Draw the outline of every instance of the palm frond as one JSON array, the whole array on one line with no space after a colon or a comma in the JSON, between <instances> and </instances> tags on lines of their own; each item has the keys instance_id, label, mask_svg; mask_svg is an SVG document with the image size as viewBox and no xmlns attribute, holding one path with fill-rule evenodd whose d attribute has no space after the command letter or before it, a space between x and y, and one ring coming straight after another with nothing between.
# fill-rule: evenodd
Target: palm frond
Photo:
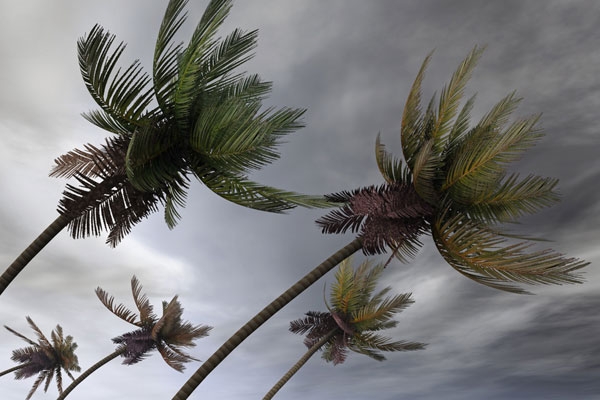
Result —
<instances>
[{"instance_id":1,"label":"palm frond","mask_svg":"<svg viewBox=\"0 0 600 400\"><path fill-rule=\"evenodd\" d=\"M257 210L278 213L282 213L297 206L312 208L327 208L333 205L323 197L306 195L296 193L258 184L241 175L230 174L225 171L219 171L208 168L200 167L195 170L194 173L198 179L202 181L209 189L219 196L239 205Z\"/></svg>"},{"instance_id":2,"label":"palm frond","mask_svg":"<svg viewBox=\"0 0 600 400\"><path fill-rule=\"evenodd\" d=\"M200 89L197 84L202 73L202 65L201 60L215 48L216 44L214 36L228 14L232 5L230 0L211 0L193 34L188 46L178 58L178 77L177 84L173 89L174 114L181 131L188 131L191 126L190 117L196 92Z\"/></svg>"},{"instance_id":3,"label":"palm frond","mask_svg":"<svg viewBox=\"0 0 600 400\"><path fill-rule=\"evenodd\" d=\"M131 285L134 302L139 312L140 323L143 325L154 323L156 321L156 317L153 313L153 307L150 302L146 294L141 294L142 287L139 281L135 275L131 278Z\"/></svg>"},{"instance_id":4,"label":"palm frond","mask_svg":"<svg viewBox=\"0 0 600 400\"><path fill-rule=\"evenodd\" d=\"M467 202L478 194L476 189L478 184L493 183L502 178L509 163L516 161L523 152L534 144L543 135L536 125L540 117L538 116L517 120L501 131L506 119L518 101L512 94L500 102L488 115L483 118L481 123L467 134L459 138L455 149L452 153L453 158L448 165L448 170L442 190L448 190L452 197L459 202Z\"/></svg>"},{"instance_id":5,"label":"palm frond","mask_svg":"<svg viewBox=\"0 0 600 400\"><path fill-rule=\"evenodd\" d=\"M362 354L364 354L379 361L385 360L385 357L379 351L391 352L394 351L411 351L424 349L426 345L424 343L405 341L391 341L391 338L368 332L362 332L353 336L351 341L348 347L352 350Z\"/></svg>"},{"instance_id":6,"label":"palm frond","mask_svg":"<svg viewBox=\"0 0 600 400\"><path fill-rule=\"evenodd\" d=\"M395 157L385 149L385 145L380 142L380 134L377 134L375 149L376 158L376 162L380 172L388 184L396 183L403 184L412 184L412 176L408 167L404 166L401 160Z\"/></svg>"},{"instance_id":7,"label":"palm frond","mask_svg":"<svg viewBox=\"0 0 600 400\"><path fill-rule=\"evenodd\" d=\"M321 312L309 311L304 318L295 320L290 322L290 332L301 335L306 333L310 334L313 330L319 327L327 324L331 325L332 319L331 314L327 312Z\"/></svg>"},{"instance_id":8,"label":"palm frond","mask_svg":"<svg viewBox=\"0 0 600 400\"><path fill-rule=\"evenodd\" d=\"M194 358L188 355L183 354L180 352L173 351L173 349L166 345L161 344L157 346L158 350L165 362L172 368L179 372L184 372L185 368L184 362L185 363L192 361L199 361Z\"/></svg>"},{"instance_id":9,"label":"palm frond","mask_svg":"<svg viewBox=\"0 0 600 400\"><path fill-rule=\"evenodd\" d=\"M423 124L421 104L421 87L426 68L433 53L429 53L422 64L409 93L404 109L401 125L401 141L404 157L410 169L413 170L414 159L424 139L422 126Z\"/></svg>"},{"instance_id":10,"label":"palm frond","mask_svg":"<svg viewBox=\"0 0 600 400\"><path fill-rule=\"evenodd\" d=\"M420 246L418 236L423 232L427 225L427 219L433 212L433 208L419 196L412 185L402 184L385 184L378 187L373 186L352 191L333 194L325 196L328 200L338 202L348 202L344 206L327 214L315 222L322 228L322 233L343 233L349 229L354 232L359 231L359 236L363 242L363 253L368 254L379 254L385 252L385 245L396 250L401 257L413 255Z\"/></svg>"},{"instance_id":11,"label":"palm frond","mask_svg":"<svg viewBox=\"0 0 600 400\"><path fill-rule=\"evenodd\" d=\"M105 307L112 313L123 320L127 322L136 326L141 327L141 323L135 321L138 319L138 315L130 310L122 304L114 305L114 297L103 290L98 286L95 291L96 295Z\"/></svg>"},{"instance_id":12,"label":"palm frond","mask_svg":"<svg viewBox=\"0 0 600 400\"><path fill-rule=\"evenodd\" d=\"M520 180L518 174L512 174L492 187L482 187L477 199L471 199L471 205L464 210L472 218L479 221L496 222L511 222L526 214L533 214L544 208L552 206L560 200L554 189L558 183L558 179L541 177L532 175Z\"/></svg>"},{"instance_id":13,"label":"palm frond","mask_svg":"<svg viewBox=\"0 0 600 400\"><path fill-rule=\"evenodd\" d=\"M174 88L177 83L178 69L177 59L183 50L183 43L176 44L172 43L173 38L185 21L187 16L187 12L182 12L188 0L170 0L164 15L159 31L154 53L153 64L153 82L155 95L159 106L163 114L169 117L173 117L173 98Z\"/></svg>"},{"instance_id":14,"label":"palm frond","mask_svg":"<svg viewBox=\"0 0 600 400\"><path fill-rule=\"evenodd\" d=\"M444 259L461 274L479 283L498 289L516 293L528 293L512 283L543 284L582 283L581 278L574 272L590 263L574 258L566 258L550 249L538 251L528 251L532 244L527 242L521 242L513 244L508 243L507 239L472 221L463 215L460 214L446 218L440 217L435 222L432 228L433 237L437 247Z\"/></svg>"},{"instance_id":15,"label":"palm frond","mask_svg":"<svg viewBox=\"0 0 600 400\"><path fill-rule=\"evenodd\" d=\"M476 45L462 62L452 76L448 84L444 86L440 94L437 115L437 120L433 129L436 147L441 151L442 144L446 142L446 138L453 129L452 123L457 113L460 101L464 93L464 89L468 80L470 79L472 72L483 52L485 48L478 48ZM463 122L463 117L456 119L460 126Z\"/></svg>"},{"instance_id":16,"label":"palm frond","mask_svg":"<svg viewBox=\"0 0 600 400\"><path fill-rule=\"evenodd\" d=\"M126 135L140 125L140 119L153 98L153 91L147 88L150 79L147 74L143 73L139 61L133 63L121 73L120 69L115 72L115 67L125 47L124 43L119 44L115 50L111 50L115 36L106 31L100 25L95 25L87 36L79 39L78 44L78 54L80 68L84 82L90 94L104 112L84 115L89 121L105 129ZM125 128L121 132L120 127Z\"/></svg>"}]
</instances>

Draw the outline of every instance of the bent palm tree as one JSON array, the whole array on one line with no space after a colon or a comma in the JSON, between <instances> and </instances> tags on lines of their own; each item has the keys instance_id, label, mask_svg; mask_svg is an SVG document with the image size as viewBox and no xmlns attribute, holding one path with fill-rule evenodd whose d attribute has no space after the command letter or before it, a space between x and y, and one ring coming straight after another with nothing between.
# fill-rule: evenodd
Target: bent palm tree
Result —
<instances>
[{"instance_id":1,"label":"bent palm tree","mask_svg":"<svg viewBox=\"0 0 600 400\"><path fill-rule=\"evenodd\" d=\"M377 137L376 146L376 161L386 183L378 187L374 186L327 196L331 203L346 203L317 221L324 233L358 232L358 237L305 276L245 324L198 369L173 398L179 400L186 399L211 371L237 346L268 319L342 260L360 249L367 255L382 253L388 247L403 262L415 254L421 245L419 238L422 234L431 233L438 249L447 262L461 274L487 286L515 293L527 293L512 283L543 284L579 283L581 279L575 272L589 263L575 258L568 258L552 250L528 251L532 243L526 241L511 243L508 239L520 237L502 232L494 226L502 223L513 222L523 215L536 212L555 203L559 199L554 189L558 180L530 175L522 179L516 174L507 174L507 167L543 135L537 126L538 116L507 123L519 100L513 93L500 101L473 127L469 128L469 115L474 103L474 97L470 98L459 112L458 107L471 72L483 50L475 47L455 72L436 103L434 96L424 113L420 108L421 84L430 56L425 59L408 96L401 123L401 142L406 164L389 153Z\"/></svg>"},{"instance_id":2,"label":"bent palm tree","mask_svg":"<svg viewBox=\"0 0 600 400\"><path fill-rule=\"evenodd\" d=\"M163 313L159 319L153 312L153 307L145 294L141 294L142 287L134 275L131 281L132 292L135 304L139 312L139 316L122 304L115 306L113 297L98 287L96 293L102 304L114 314L125 321L138 327L135 331L129 332L112 339L118 346L115 351L102 359L85 371L60 395L58 399L64 399L75 387L96 370L116 357L121 356L125 358L122 364L131 365L137 363L147 357L148 353L154 349L158 350L166 363L175 370L182 372L185 368L184 364L196 359L185 353L182 348L195 346L194 340L207 336L212 327L205 325L194 326L190 323L181 321L183 310L176 296L169 302L163 301L162 305Z\"/></svg>"},{"instance_id":3,"label":"bent palm tree","mask_svg":"<svg viewBox=\"0 0 600 400\"><path fill-rule=\"evenodd\" d=\"M384 297L391 290L389 286L373 295L378 280L384 268L383 263L374 267L366 260L353 272L349 258L340 264L335 276L336 281L332 286L330 296L331 307L326 303L329 312L307 312L305 318L292 321L289 330L294 333L306 335L304 343L309 349L298 361L273 387L264 397L264 400L271 399L281 388L307 361L318 350L323 350L322 358L327 362L331 362L335 365L343 363L349 350L366 355L378 361L386 360L381 351L404 351L419 350L425 347L424 343L401 341L394 341L375 332L396 327L398 322L391 318L414 302L408 294Z\"/></svg>"},{"instance_id":4,"label":"bent palm tree","mask_svg":"<svg viewBox=\"0 0 600 400\"><path fill-rule=\"evenodd\" d=\"M159 203L165 206L165 221L171 229L180 217L176 207L184 206L190 175L197 178L218 195L239 205L269 212L282 212L296 206L317 207L329 206L322 197L307 196L259 184L248 179L248 172L262 168L279 157L278 147L283 137L303 126L300 120L305 110L288 108L262 110L262 101L271 90L271 83L263 81L258 76L235 73L235 69L250 59L257 40L257 31L247 32L236 29L222 41L214 36L231 9L231 0L212 0L207 7L187 47L172 42L173 38L185 20L185 0L170 0L159 31L154 54L152 78L143 72L137 60L123 71L114 69L125 47L123 43L112 49L115 37L97 25L78 42L79 65L87 89L100 108L83 115L90 122L113 134L101 148L88 145L82 150L76 149L58 158L50 175L57 177L75 177L80 187L68 185L58 209L60 215L7 269L0 277L0 294L37 253L67 225L74 239L98 234L104 229L109 231L107 242L113 247L141 220L157 210Z\"/></svg>"},{"instance_id":5,"label":"bent palm tree","mask_svg":"<svg viewBox=\"0 0 600 400\"><path fill-rule=\"evenodd\" d=\"M31 345L27 347L14 350L10 359L21 364L17 366L1 372L0 376L15 371L15 379L22 379L30 377L37 374L38 376L26 398L26 400L30 399L43 381L45 380L44 392L46 392L54 376L55 378L59 394L63 393L61 369L73 380L74 378L70 371L80 372L80 368L78 364L78 359L74 352L78 346L73 340L72 336L63 336L62 326L58 325L51 333L51 341L49 341L29 316L25 318L38 337L38 341L36 342L15 331L7 326L4 327L15 335L19 337Z\"/></svg>"}]
</instances>

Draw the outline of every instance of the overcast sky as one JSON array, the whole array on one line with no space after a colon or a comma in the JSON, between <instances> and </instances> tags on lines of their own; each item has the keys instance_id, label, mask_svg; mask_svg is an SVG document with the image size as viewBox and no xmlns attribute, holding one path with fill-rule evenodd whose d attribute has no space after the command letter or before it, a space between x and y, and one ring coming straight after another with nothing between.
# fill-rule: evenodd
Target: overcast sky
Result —
<instances>
[{"instance_id":1,"label":"overcast sky","mask_svg":"<svg viewBox=\"0 0 600 400\"><path fill-rule=\"evenodd\" d=\"M548 246L592 263L585 271L586 284L531 288L537 296L522 296L495 291L465 279L442 260L427 236L420 254L409 264L392 263L383 276L396 293L412 292L416 303L398 316L399 326L388 333L395 338L430 343L425 351L392 354L382 363L351 353L345 364L334 367L315 355L279 393L281 399L492 399L596 399L600 397L600 233L600 140L597 117L600 106L600 5L597 1L326 1L266 1L236 2L222 32L223 36L236 27L259 30L259 47L247 70L275 83L268 104L307 108L306 127L289 138L278 161L253 176L260 182L306 193L322 194L382 183L374 158L374 144L378 131L389 150L400 156L399 123L405 99L424 56L436 49L424 85L425 99L441 87L474 44L489 45L468 87L467 94L478 93L474 120L514 88L524 98L517 115L541 113L546 136L518 165L518 171L560 178L561 204L524 220L518 231L554 240ZM134 328L105 310L93 292L98 285L132 308L130 278L135 273L155 306L179 293L187 321L215 326L209 337L199 340L191 355L206 360L232 333L290 285L352 238L322 235L314 222L324 211L295 210L287 215L271 215L229 204L194 181L181 223L170 232L160 212L138 225L116 250L104 245L105 237L73 241L65 230L16 279L0 299L0 323L33 338L25 319L28 314L48 335L57 323L77 341L80 365L84 369L114 350L110 339ZM66 181L46 177L55 157L86 143L100 144L108 134L82 119L80 113L95 108L79 75L75 41L98 22L128 44L123 65L138 58L149 71L155 38L167 1L0 0L0 185L0 253L3 269L57 216L56 207ZM286 331L290 322L310 310L325 311L322 286L333 281L331 273L270 320L239 347L197 388L191 399L259 399L304 352L303 338ZM138 365L124 366L116 359L92 375L70 395L70 399L170 399L200 364L189 364L184 374L173 371L157 353ZM7 376L0 379L1 399L24 399L34 380L16 381ZM0 371L12 366L11 351L27 344L3 329L0 333ZM189 19L182 32L187 39L208 2L191 0ZM54 384L45 397L40 388L34 399L57 396Z\"/></svg>"}]
</instances>

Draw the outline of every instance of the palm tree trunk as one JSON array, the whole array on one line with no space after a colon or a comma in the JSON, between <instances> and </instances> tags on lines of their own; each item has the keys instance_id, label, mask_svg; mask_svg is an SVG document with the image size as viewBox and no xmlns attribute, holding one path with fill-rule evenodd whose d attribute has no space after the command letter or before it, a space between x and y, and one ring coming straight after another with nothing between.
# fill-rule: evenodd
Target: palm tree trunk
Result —
<instances>
[{"instance_id":1,"label":"palm tree trunk","mask_svg":"<svg viewBox=\"0 0 600 400\"><path fill-rule=\"evenodd\" d=\"M31 243L3 273L0 277L0 295L14 279L37 254L61 231L68 225L71 220L71 218L61 214Z\"/></svg>"},{"instance_id":2,"label":"palm tree trunk","mask_svg":"<svg viewBox=\"0 0 600 400\"><path fill-rule=\"evenodd\" d=\"M231 337L208 359L197 370L180 389L173 398L173 400L180 400L187 399L195 389L214 368L221 362L244 340L272 316L342 261L357 251L362 248L362 241L358 237L335 253L301 279L257 314L243 326Z\"/></svg>"},{"instance_id":3,"label":"palm tree trunk","mask_svg":"<svg viewBox=\"0 0 600 400\"><path fill-rule=\"evenodd\" d=\"M337 329L334 329L311 347L281 378L270 390L263 398L263 400L271 400L272 398L291 377L311 358L313 354L323 346L331 337L335 335Z\"/></svg>"},{"instance_id":4,"label":"palm tree trunk","mask_svg":"<svg viewBox=\"0 0 600 400\"><path fill-rule=\"evenodd\" d=\"M112 353L102 359L90 367L75 379L59 396L56 400L62 400L78 385L92 373L105 364L122 354L125 350L124 348L122 349L118 349Z\"/></svg>"},{"instance_id":5,"label":"palm tree trunk","mask_svg":"<svg viewBox=\"0 0 600 400\"><path fill-rule=\"evenodd\" d=\"M22 364L8 369L1 372L0 373L0 377L2 376L10 373L21 369L29 366L33 364L33 362L29 362L29 363Z\"/></svg>"}]
</instances>

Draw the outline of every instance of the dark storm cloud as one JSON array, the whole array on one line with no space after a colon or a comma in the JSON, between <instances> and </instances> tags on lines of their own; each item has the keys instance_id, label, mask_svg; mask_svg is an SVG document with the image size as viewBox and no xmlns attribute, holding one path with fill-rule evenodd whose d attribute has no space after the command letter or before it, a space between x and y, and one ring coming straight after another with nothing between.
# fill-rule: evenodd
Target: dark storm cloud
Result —
<instances>
[{"instance_id":1,"label":"dark storm cloud","mask_svg":"<svg viewBox=\"0 0 600 400\"><path fill-rule=\"evenodd\" d=\"M516 165L517 172L559 177L562 202L515 227L518 232L547 237L558 242L541 244L595 262L587 268L585 285L531 288L538 296L517 296L497 292L465 279L442 260L428 237L420 254L408 264L391 263L382 285L392 285L395 292L412 292L416 303L397 317L400 323L391 336L430 343L426 351L390 355L382 364L352 353L345 364L334 367L315 356L286 386L281 398L348 399L502 399L591 398L598 393L598 306L598 251L600 148L596 119L599 103L599 6L595 1L414 2L378 1L272 1L235 3L223 35L235 27L259 30L259 47L247 70L275 83L270 105L308 108L305 127L282 146L282 159L252 176L264 183L309 193L328 193L382 182L374 161L374 142L378 131L389 150L400 157L399 125L405 98L424 56L436 49L424 83L424 100L442 87L463 57L476 43L488 46L467 88L467 95L478 92L474 121L513 89L524 99L516 115L543 113L541 124L547 136ZM18 331L28 314L48 328L59 322L78 340L82 367L113 351L109 339L130 327L103 309L92 291L98 285L132 307L129 280L135 272L155 305L180 293L186 319L216 326L192 353L204 360L243 323L304 274L352 238L321 235L313 222L323 211L296 210L287 215L268 215L229 204L194 181L181 222L172 232L167 229L159 212L140 224L117 249L108 249L101 239L72 241L65 232L45 249L2 298L0 313ZM138 57L148 71L164 2L63 2L0 14L3 29L0 68L4 90L0 94L0 133L9 139L2 150L2 184L11 190L3 198L0 248L5 265L56 216L55 206L65 183L45 178L53 157L85 142L100 143L105 134L87 124L77 114L94 107L80 79L74 51L76 39L98 22L129 44L122 65ZM323 287L334 279L330 273L252 335L196 390L195 396L226 399L259 398L305 350L301 337L287 332L288 323L309 310L324 310ZM70 397L84 399L143 395L158 399L170 397L198 365L191 365L184 375L169 371L157 354L133 369L111 364ZM180 38L187 39L207 2L190 2L190 16ZM28 388L27 382L3 381L3 393L18 399ZM3 355L16 346L14 338L0 340ZM44 75L34 75L44 66Z\"/></svg>"}]
</instances>

